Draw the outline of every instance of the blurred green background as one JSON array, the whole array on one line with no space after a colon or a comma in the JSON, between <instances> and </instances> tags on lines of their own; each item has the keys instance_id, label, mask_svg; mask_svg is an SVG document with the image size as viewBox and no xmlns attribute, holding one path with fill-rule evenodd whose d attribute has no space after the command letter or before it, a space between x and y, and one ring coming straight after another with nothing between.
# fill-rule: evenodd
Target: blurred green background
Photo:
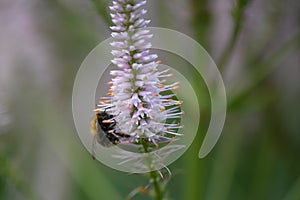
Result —
<instances>
[{"instance_id":1,"label":"blurred green background","mask_svg":"<svg viewBox=\"0 0 300 200\"><path fill-rule=\"evenodd\" d=\"M174 29L187 34L202 44L217 63L225 82L228 99L228 112L223 134L212 152L204 159L198 159L198 152L210 118L210 100L204 83L199 84L199 75L185 69L198 94L201 112L201 121L198 136L187 152L170 166L173 176L166 189L166 195L169 199L206 200L245 199L300 200L300 55L300 1L296 0L251 0L148 0L146 7L148 11L147 18L153 19L151 25ZM135 187L144 185L148 182L143 176L128 174L113 170L92 159L81 143L75 129L72 117L71 104L72 88L76 73L85 56L100 42L108 37L110 21L107 8L111 1L105 0L0 0L0 7L0 200L34 199L39 200L123 199ZM146 196L137 195L134 199L150 199ZM163 61L172 66L172 61Z\"/></svg>"}]
</instances>

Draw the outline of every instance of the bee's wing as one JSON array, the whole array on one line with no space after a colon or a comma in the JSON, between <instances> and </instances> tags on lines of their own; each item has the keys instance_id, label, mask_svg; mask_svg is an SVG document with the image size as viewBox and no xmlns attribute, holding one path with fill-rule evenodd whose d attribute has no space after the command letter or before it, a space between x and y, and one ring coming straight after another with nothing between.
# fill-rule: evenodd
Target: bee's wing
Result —
<instances>
[{"instance_id":1,"label":"bee's wing","mask_svg":"<svg viewBox=\"0 0 300 200\"><path fill-rule=\"evenodd\" d=\"M105 147L108 147L112 145L112 144L109 140L106 135L107 133L104 132L98 122L96 127L97 131L97 134L95 135L97 142L101 145Z\"/></svg>"}]
</instances>

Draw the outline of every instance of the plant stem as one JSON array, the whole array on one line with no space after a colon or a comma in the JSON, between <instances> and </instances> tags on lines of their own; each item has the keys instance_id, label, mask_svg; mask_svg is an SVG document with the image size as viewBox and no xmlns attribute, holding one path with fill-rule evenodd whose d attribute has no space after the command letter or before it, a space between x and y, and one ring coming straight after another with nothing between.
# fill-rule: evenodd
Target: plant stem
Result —
<instances>
[{"instance_id":1,"label":"plant stem","mask_svg":"<svg viewBox=\"0 0 300 200\"><path fill-rule=\"evenodd\" d=\"M228 63L230 56L231 56L237 41L242 25L243 19L244 21L244 11L249 1L245 0L237 0L236 5L231 11L231 14L234 21L234 27L231 35L228 42L223 51L217 63L217 65L220 69L225 67L224 66Z\"/></svg>"},{"instance_id":2,"label":"plant stem","mask_svg":"<svg viewBox=\"0 0 300 200\"><path fill-rule=\"evenodd\" d=\"M157 171L152 170L151 165L151 159L149 156L148 162L148 166L150 171L149 174L153 184L153 186L155 193L155 199L157 200L161 200L163 199L162 192L161 188L157 179L158 178L158 174ZM145 142L142 142L142 143L144 150L145 153L149 153L148 146L149 145Z\"/></svg>"},{"instance_id":3,"label":"plant stem","mask_svg":"<svg viewBox=\"0 0 300 200\"><path fill-rule=\"evenodd\" d=\"M217 63L217 65L220 69L224 67L227 63L234 48L239 34L241 25L240 24L241 18L238 18L238 20L236 20L233 31L227 44L223 51L223 52L219 59Z\"/></svg>"},{"instance_id":4,"label":"plant stem","mask_svg":"<svg viewBox=\"0 0 300 200\"><path fill-rule=\"evenodd\" d=\"M153 185L155 192L156 196L156 200L161 200L163 199L162 196L161 188L157 180L158 175L156 171L151 171L150 174L150 176L153 181Z\"/></svg>"}]
</instances>

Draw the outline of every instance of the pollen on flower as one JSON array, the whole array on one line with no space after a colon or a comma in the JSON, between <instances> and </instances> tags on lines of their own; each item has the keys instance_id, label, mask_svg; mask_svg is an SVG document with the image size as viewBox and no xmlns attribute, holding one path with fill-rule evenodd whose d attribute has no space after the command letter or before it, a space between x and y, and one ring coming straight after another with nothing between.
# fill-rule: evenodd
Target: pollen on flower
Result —
<instances>
[{"instance_id":1,"label":"pollen on flower","mask_svg":"<svg viewBox=\"0 0 300 200\"><path fill-rule=\"evenodd\" d=\"M168 102L172 102L174 100L172 99L163 99L162 101Z\"/></svg>"},{"instance_id":2,"label":"pollen on flower","mask_svg":"<svg viewBox=\"0 0 300 200\"><path fill-rule=\"evenodd\" d=\"M166 109L164 106L160 106L160 110L163 111Z\"/></svg>"},{"instance_id":3,"label":"pollen on flower","mask_svg":"<svg viewBox=\"0 0 300 200\"><path fill-rule=\"evenodd\" d=\"M179 101L175 103L175 105L180 106L181 106L183 102L181 101Z\"/></svg>"},{"instance_id":4,"label":"pollen on flower","mask_svg":"<svg viewBox=\"0 0 300 200\"><path fill-rule=\"evenodd\" d=\"M169 68L165 70L160 72L161 73L165 73L170 71L172 69Z\"/></svg>"},{"instance_id":5,"label":"pollen on flower","mask_svg":"<svg viewBox=\"0 0 300 200\"><path fill-rule=\"evenodd\" d=\"M164 86L164 85L160 83L156 86L159 88L163 88Z\"/></svg>"},{"instance_id":6,"label":"pollen on flower","mask_svg":"<svg viewBox=\"0 0 300 200\"><path fill-rule=\"evenodd\" d=\"M99 101L98 104L103 105L109 104L103 101Z\"/></svg>"}]
</instances>

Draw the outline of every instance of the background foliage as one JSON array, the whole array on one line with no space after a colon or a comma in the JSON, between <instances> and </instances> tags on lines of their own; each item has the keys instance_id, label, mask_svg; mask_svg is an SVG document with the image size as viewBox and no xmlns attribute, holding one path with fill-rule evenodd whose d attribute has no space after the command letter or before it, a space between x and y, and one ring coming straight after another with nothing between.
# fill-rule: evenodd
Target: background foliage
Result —
<instances>
[{"instance_id":1,"label":"background foliage","mask_svg":"<svg viewBox=\"0 0 300 200\"><path fill-rule=\"evenodd\" d=\"M222 136L214 149L205 159L199 160L197 154L209 121L210 101L205 85L196 81L199 77L190 71L186 71L198 93L202 118L197 138L186 154L170 166L174 176L167 186L167 196L171 199L208 200L247 199L300 200L300 79L300 48L300 2L296 0L281 1L277 0L227 0L185 0L149 0L147 5L148 17L152 19L151 25L174 29L189 35L201 43L217 63L225 82L228 98L228 110L226 122ZM109 36L108 0L95 0L91 1L75 0L1 0L0 5L0 132L0 199L38 199L44 200L75 199L123 199L135 187L146 184L147 180L140 176L118 172L92 160L89 154L81 144L74 127L71 110L71 93L76 72L87 53L100 42ZM162 60L171 66L177 64L173 60ZM146 199L147 197L139 195L134 199ZM182 70L186 70L182 62Z\"/></svg>"}]
</instances>

